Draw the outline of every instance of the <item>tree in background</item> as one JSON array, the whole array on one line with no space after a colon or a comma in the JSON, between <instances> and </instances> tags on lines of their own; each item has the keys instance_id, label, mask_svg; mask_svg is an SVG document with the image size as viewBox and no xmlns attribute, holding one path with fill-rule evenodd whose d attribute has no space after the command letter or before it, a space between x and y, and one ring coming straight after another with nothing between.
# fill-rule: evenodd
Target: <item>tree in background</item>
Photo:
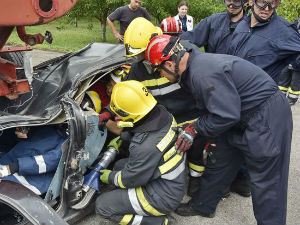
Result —
<instances>
[{"instance_id":1,"label":"tree in background","mask_svg":"<svg viewBox=\"0 0 300 225\"><path fill-rule=\"evenodd\" d=\"M109 14L117 8L126 4L127 4L128 0L80 0L76 5L71 11L69 14L72 17L93 17L97 19L100 22L101 26L101 37L102 41L106 41L106 19Z\"/></svg>"},{"instance_id":2,"label":"tree in background","mask_svg":"<svg viewBox=\"0 0 300 225\"><path fill-rule=\"evenodd\" d=\"M165 18L169 16L174 16L178 13L177 9L178 3L182 0L145 0L142 2L142 6L145 7L151 16L154 17L153 20L154 23L159 23ZM196 23L200 21L202 19L212 14L217 12L221 12L225 10L224 4L224 0L192 0L188 1L189 4L190 5L188 13L189 15L193 16Z\"/></svg>"},{"instance_id":3,"label":"tree in background","mask_svg":"<svg viewBox=\"0 0 300 225\"><path fill-rule=\"evenodd\" d=\"M109 14L117 8L124 5L129 4L130 0L79 0L75 7L68 13L69 17L74 18L93 18L91 17L97 18L101 25L101 35L102 41L106 41L106 19ZM148 12L151 16L154 24L158 24L165 18L169 16L175 16L177 13L177 5L182 0L143 0L142 6L146 8ZM225 11L224 0L187 0L190 6L188 14L194 17L195 24L197 23L202 19L214 13L221 12ZM283 0L281 4L277 11L279 15L285 18L289 21L294 21L297 16L300 9L300 0Z\"/></svg>"},{"instance_id":4,"label":"tree in background","mask_svg":"<svg viewBox=\"0 0 300 225\"><path fill-rule=\"evenodd\" d=\"M281 3L281 4L277 11L278 14L286 19L291 22L295 20L298 16L298 14L300 10L300 1L298 0L282 0Z\"/></svg>"}]
</instances>

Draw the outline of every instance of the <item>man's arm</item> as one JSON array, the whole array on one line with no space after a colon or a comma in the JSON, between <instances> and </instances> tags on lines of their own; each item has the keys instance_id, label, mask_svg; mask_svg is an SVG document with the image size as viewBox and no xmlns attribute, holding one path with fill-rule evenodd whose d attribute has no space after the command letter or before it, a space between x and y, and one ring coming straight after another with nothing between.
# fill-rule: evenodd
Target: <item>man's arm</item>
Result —
<instances>
[{"instance_id":1,"label":"man's arm","mask_svg":"<svg viewBox=\"0 0 300 225\"><path fill-rule=\"evenodd\" d=\"M123 35L120 34L117 30L113 22L107 17L107 22L109 25L109 26L111 29L114 35L118 40L123 41Z\"/></svg>"},{"instance_id":2,"label":"man's arm","mask_svg":"<svg viewBox=\"0 0 300 225\"><path fill-rule=\"evenodd\" d=\"M180 35L180 38L183 40L188 40L199 47L202 47L206 45L208 41L210 30L210 23L211 17L209 17L202 20L196 25L194 29L190 31L184 32Z\"/></svg>"},{"instance_id":3,"label":"man's arm","mask_svg":"<svg viewBox=\"0 0 300 225\"><path fill-rule=\"evenodd\" d=\"M112 183L122 188L133 188L145 185L147 184L153 175L154 172L157 168L157 166L161 158L161 154L158 149L153 150L152 147L157 148L153 144L145 143L140 144L136 142L130 144L129 151L130 153L128 161L125 166L121 171L112 171L109 176L109 183ZM135 135L132 140L136 139ZM139 135L140 136L143 134Z\"/></svg>"},{"instance_id":4,"label":"man's arm","mask_svg":"<svg viewBox=\"0 0 300 225\"><path fill-rule=\"evenodd\" d=\"M202 100L207 110L207 113L202 114L199 118L196 123L196 129L198 133L203 136L210 137L214 137L224 132L229 129L233 126L240 120L241 104L241 100L234 84L234 83L229 76L222 74L210 74L209 76L205 76L200 80L194 82L199 91L199 96L202 96Z\"/></svg>"}]
</instances>

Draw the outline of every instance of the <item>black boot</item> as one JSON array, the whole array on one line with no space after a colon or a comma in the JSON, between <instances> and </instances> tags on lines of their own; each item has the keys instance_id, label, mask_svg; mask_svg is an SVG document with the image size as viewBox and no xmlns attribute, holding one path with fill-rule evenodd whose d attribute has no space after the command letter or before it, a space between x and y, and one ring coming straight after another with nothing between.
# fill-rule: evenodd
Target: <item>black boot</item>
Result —
<instances>
[{"instance_id":1,"label":"black boot","mask_svg":"<svg viewBox=\"0 0 300 225\"><path fill-rule=\"evenodd\" d=\"M222 197L224 199L228 198L230 195L230 187L228 186L224 191Z\"/></svg>"},{"instance_id":2,"label":"black boot","mask_svg":"<svg viewBox=\"0 0 300 225\"><path fill-rule=\"evenodd\" d=\"M191 197L192 197L195 192L199 189L200 185L201 177L191 177L190 175L189 180L187 192L187 195Z\"/></svg>"},{"instance_id":3,"label":"black boot","mask_svg":"<svg viewBox=\"0 0 300 225\"><path fill-rule=\"evenodd\" d=\"M197 211L196 210L192 208L190 200L188 203L184 203L180 204L178 208L174 211L179 215L182 216L197 216L199 215L203 217L213 218L215 216L215 212L211 213L204 213Z\"/></svg>"}]
</instances>

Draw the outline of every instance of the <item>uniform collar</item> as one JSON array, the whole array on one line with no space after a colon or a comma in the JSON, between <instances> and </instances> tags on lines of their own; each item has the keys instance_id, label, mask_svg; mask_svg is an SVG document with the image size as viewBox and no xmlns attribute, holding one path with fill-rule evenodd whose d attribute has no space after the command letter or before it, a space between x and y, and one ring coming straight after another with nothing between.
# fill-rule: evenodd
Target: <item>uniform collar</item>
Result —
<instances>
[{"instance_id":1,"label":"uniform collar","mask_svg":"<svg viewBox=\"0 0 300 225\"><path fill-rule=\"evenodd\" d=\"M235 29L239 23L240 22L246 18L247 18L247 15L246 15L244 10L244 16L239 20L235 22L231 22L231 19L229 15L227 13L227 16L229 20L229 28L235 30Z\"/></svg>"},{"instance_id":2,"label":"uniform collar","mask_svg":"<svg viewBox=\"0 0 300 225\"><path fill-rule=\"evenodd\" d=\"M277 18L277 14L275 10L273 14L271 17L268 21L264 22L261 22L255 25L254 27L260 27L268 25L270 23ZM245 19L247 22L250 28L251 22L251 18L252 14L250 14L250 15L245 18Z\"/></svg>"},{"instance_id":3,"label":"uniform collar","mask_svg":"<svg viewBox=\"0 0 300 225\"><path fill-rule=\"evenodd\" d=\"M190 65L195 55L195 51L192 50L194 49L191 49L188 51L189 53L190 54L188 59L187 62L186 70L181 74L181 77L180 82L178 82L180 86L184 88L185 84L188 79L189 69L190 69ZM200 53L202 53L201 51Z\"/></svg>"},{"instance_id":4,"label":"uniform collar","mask_svg":"<svg viewBox=\"0 0 300 225\"><path fill-rule=\"evenodd\" d=\"M134 133L140 133L154 131L158 130L165 126L170 120L171 119L170 115L167 111L165 107L159 104L153 108L153 109L147 116L140 121L135 124L131 131Z\"/></svg>"}]
</instances>

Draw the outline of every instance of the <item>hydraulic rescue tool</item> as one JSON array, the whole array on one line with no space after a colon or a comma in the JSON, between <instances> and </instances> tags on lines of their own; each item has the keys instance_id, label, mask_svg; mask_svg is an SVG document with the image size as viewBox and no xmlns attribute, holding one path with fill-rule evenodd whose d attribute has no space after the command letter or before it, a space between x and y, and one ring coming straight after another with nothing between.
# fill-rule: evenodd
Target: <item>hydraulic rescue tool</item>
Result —
<instances>
[{"instance_id":1,"label":"hydraulic rescue tool","mask_svg":"<svg viewBox=\"0 0 300 225\"><path fill-rule=\"evenodd\" d=\"M96 192L96 191L100 191L100 171L107 168L110 163L114 161L117 154L118 154L118 150L115 148L111 146L110 145L106 151L105 151L103 156L99 162L93 167L93 170L84 177L84 182L82 190L84 192L83 194L84 196L81 201L71 207L74 209L81 209L87 206L90 201Z\"/></svg>"}]
</instances>

